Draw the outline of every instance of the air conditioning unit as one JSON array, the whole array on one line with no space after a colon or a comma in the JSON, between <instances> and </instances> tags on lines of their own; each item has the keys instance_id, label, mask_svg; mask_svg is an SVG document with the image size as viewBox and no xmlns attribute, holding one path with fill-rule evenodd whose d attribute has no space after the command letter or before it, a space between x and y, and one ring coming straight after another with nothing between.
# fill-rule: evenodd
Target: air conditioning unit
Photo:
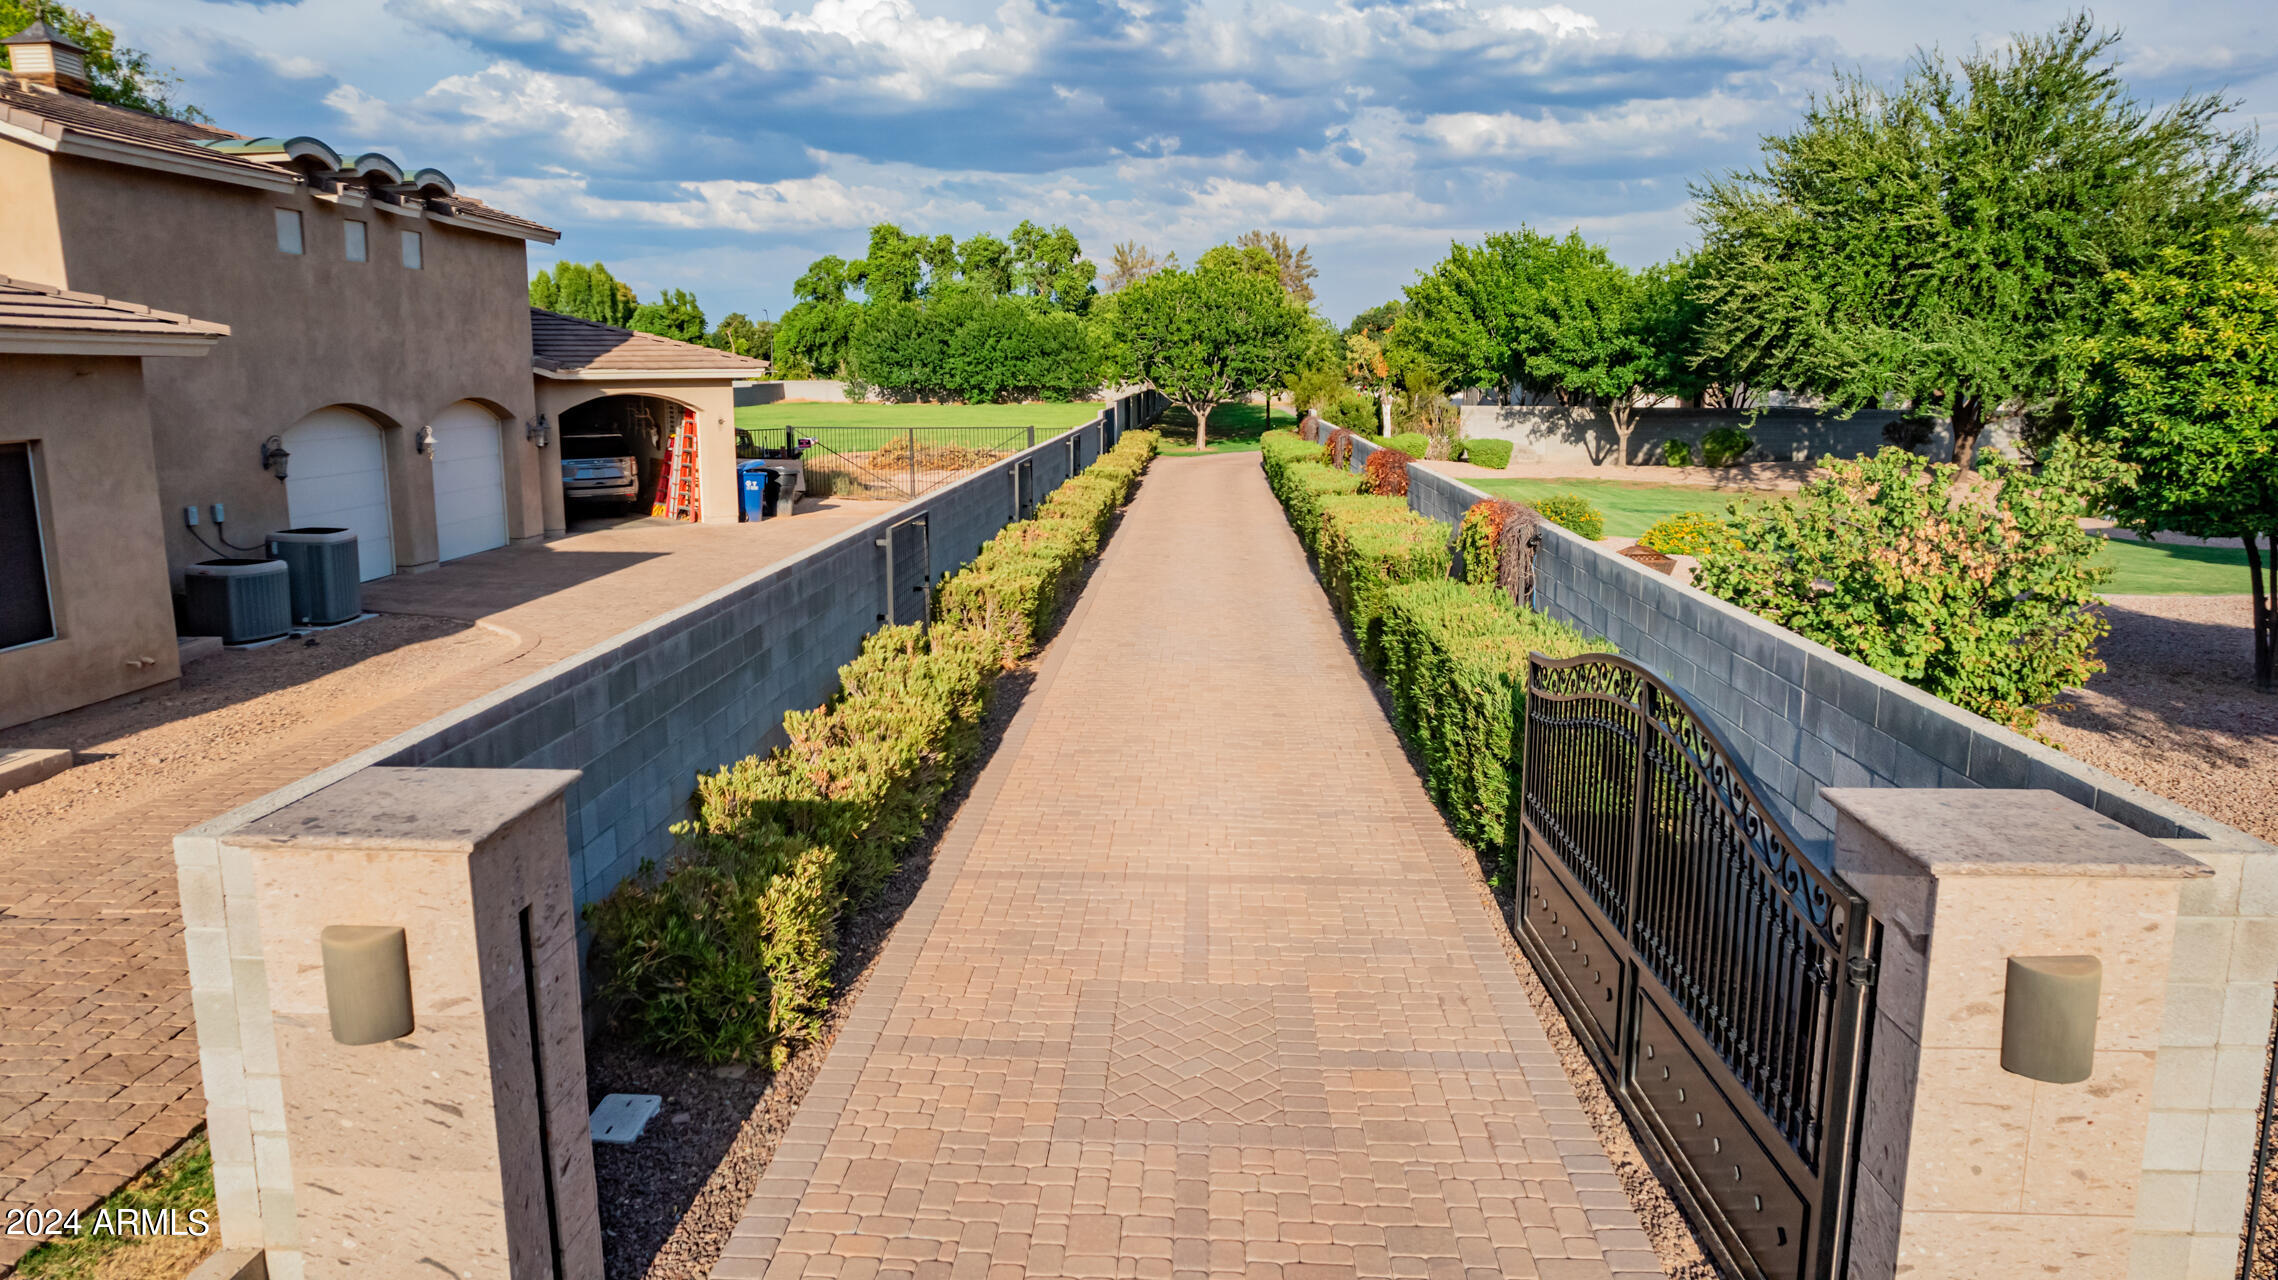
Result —
<instances>
[{"instance_id":1,"label":"air conditioning unit","mask_svg":"<svg viewBox=\"0 0 2278 1280\"><path fill-rule=\"evenodd\" d=\"M269 536L270 552L287 566L289 572L292 622L325 627L348 621L361 614L359 549L355 532L344 528L304 527L279 531Z\"/></svg>"},{"instance_id":2,"label":"air conditioning unit","mask_svg":"<svg viewBox=\"0 0 2278 1280\"><path fill-rule=\"evenodd\" d=\"M284 561L226 558L197 563L186 567L184 619L190 635L220 635L226 645L248 644L281 636L291 629L291 590L288 569Z\"/></svg>"}]
</instances>

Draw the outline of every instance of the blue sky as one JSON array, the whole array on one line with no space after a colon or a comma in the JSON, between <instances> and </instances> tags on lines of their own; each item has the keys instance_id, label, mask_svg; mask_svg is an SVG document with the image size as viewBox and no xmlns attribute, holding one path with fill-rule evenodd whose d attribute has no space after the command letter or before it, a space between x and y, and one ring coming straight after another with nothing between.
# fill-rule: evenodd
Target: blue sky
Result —
<instances>
[{"instance_id":1,"label":"blue sky","mask_svg":"<svg viewBox=\"0 0 2278 1280\"><path fill-rule=\"evenodd\" d=\"M532 246L534 268L559 257L605 261L646 296L671 285L694 289L709 314L782 312L796 274L820 253L860 256L868 224L891 219L916 232L1004 232L1024 217L1072 226L1095 259L1126 238L1186 258L1254 226L1280 230L1314 249L1321 309L1335 321L1393 295L1456 240L1517 226L1581 230L1639 266L1691 243L1687 183L1703 172L1751 163L1760 135L1786 128L1837 67L1893 78L1918 44L1958 51L2055 24L2068 6L1913 0L1678 0L1530 7L1473 0L1240 2L1185 0L79 0L169 65L222 126L253 134L305 134L450 172L463 188L564 231L559 247ZM2265 3L2131 0L2095 11L2121 30L2130 83L2156 101L2193 89L2225 89L2278 142L2278 8Z\"/></svg>"}]
</instances>

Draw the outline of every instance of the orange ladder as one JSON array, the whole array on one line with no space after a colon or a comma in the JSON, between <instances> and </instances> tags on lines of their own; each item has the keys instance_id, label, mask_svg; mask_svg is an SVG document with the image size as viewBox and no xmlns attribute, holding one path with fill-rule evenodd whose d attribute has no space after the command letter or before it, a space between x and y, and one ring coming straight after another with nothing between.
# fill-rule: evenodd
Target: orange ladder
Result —
<instances>
[{"instance_id":1,"label":"orange ladder","mask_svg":"<svg viewBox=\"0 0 2278 1280\"><path fill-rule=\"evenodd\" d=\"M668 517L675 520L698 521L701 509L697 449L696 418L694 411L683 409L679 428L667 448L651 513L652 517Z\"/></svg>"}]
</instances>

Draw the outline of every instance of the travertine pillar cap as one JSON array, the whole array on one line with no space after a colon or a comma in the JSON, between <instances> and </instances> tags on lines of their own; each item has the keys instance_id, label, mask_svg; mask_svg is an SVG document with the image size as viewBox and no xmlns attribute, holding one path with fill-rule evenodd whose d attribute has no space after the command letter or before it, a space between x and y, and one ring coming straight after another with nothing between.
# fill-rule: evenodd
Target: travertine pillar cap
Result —
<instances>
[{"instance_id":1,"label":"travertine pillar cap","mask_svg":"<svg viewBox=\"0 0 2278 1280\"><path fill-rule=\"evenodd\" d=\"M1970 789L1830 788L1820 792L1841 815L1857 822L1934 877L1979 876L2056 876L2102 878L2199 878L2214 875L2212 868L2054 792L2035 789Z\"/></svg>"},{"instance_id":2,"label":"travertine pillar cap","mask_svg":"<svg viewBox=\"0 0 2278 1280\"><path fill-rule=\"evenodd\" d=\"M518 770L369 767L220 837L224 843L241 848L427 851L447 853L470 853L501 828L564 791L581 773L576 770Z\"/></svg>"}]
</instances>

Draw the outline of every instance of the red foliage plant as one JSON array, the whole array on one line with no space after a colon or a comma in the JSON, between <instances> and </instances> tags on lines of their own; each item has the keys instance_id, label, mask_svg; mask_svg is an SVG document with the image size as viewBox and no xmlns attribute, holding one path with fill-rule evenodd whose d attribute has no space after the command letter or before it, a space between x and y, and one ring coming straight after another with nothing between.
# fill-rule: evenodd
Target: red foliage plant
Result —
<instances>
[{"instance_id":1,"label":"red foliage plant","mask_svg":"<svg viewBox=\"0 0 2278 1280\"><path fill-rule=\"evenodd\" d=\"M1408 465L1412 459L1406 453L1390 448L1379 448L1368 456L1363 472L1365 489L1373 495L1405 497L1409 490Z\"/></svg>"},{"instance_id":2,"label":"red foliage plant","mask_svg":"<svg viewBox=\"0 0 2278 1280\"><path fill-rule=\"evenodd\" d=\"M1331 465L1343 468L1349 465L1353 447L1354 432L1344 428L1335 428L1329 432L1325 440Z\"/></svg>"}]
</instances>

